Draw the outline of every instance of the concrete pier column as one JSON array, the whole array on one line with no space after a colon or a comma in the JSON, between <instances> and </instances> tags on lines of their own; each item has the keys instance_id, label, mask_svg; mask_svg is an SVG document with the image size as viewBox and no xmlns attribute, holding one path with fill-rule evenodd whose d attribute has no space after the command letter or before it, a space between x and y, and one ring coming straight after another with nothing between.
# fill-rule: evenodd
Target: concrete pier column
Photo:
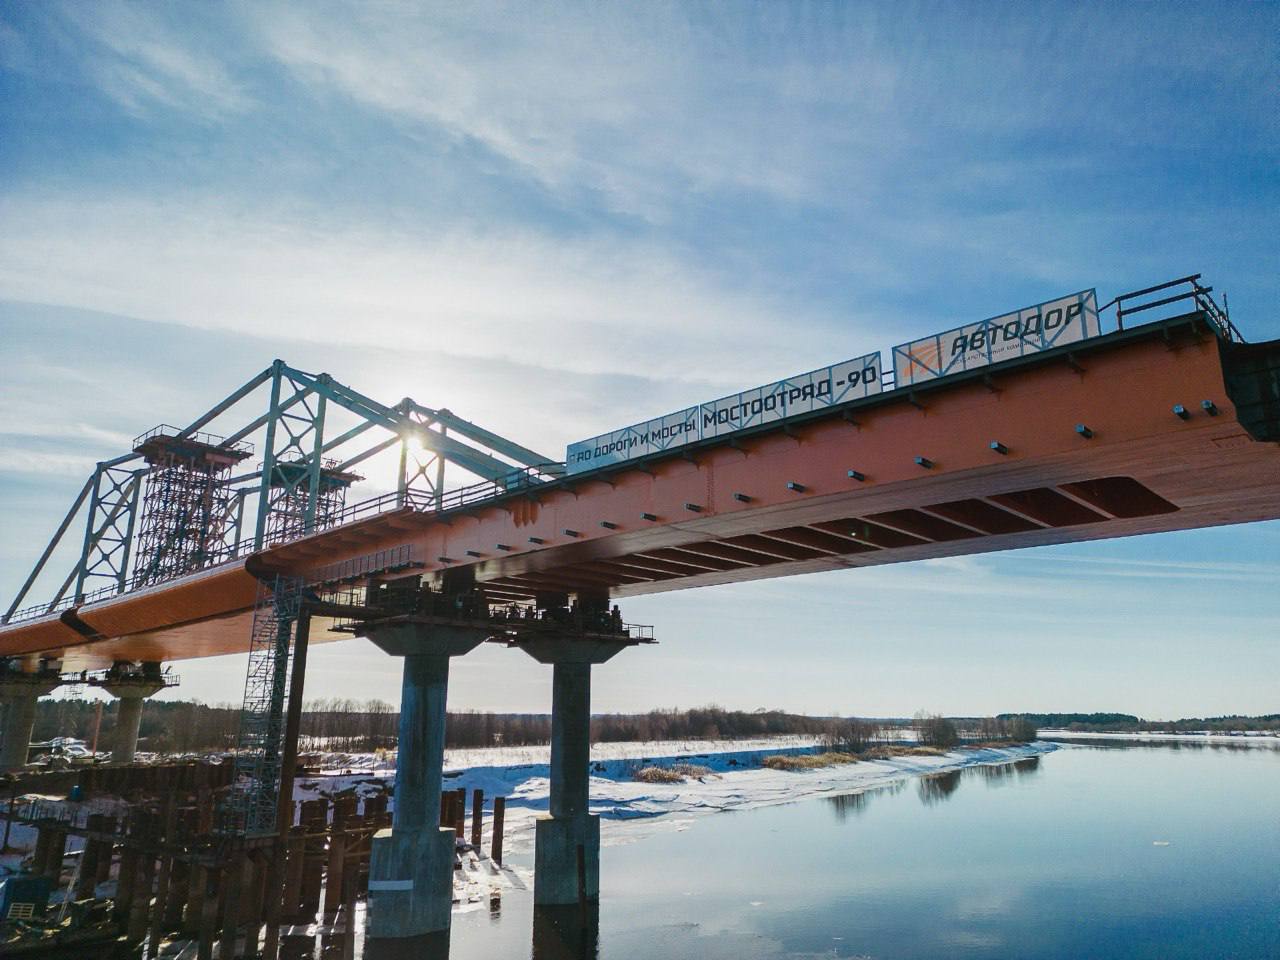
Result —
<instances>
[{"instance_id":1,"label":"concrete pier column","mask_svg":"<svg viewBox=\"0 0 1280 960\"><path fill-rule=\"evenodd\" d=\"M597 902L599 897L599 818L589 814L590 683L591 667L610 659L632 642L566 638L521 641L518 645L538 661L553 665L553 687L550 804L549 815L538 820L535 827L535 858L534 903L539 907Z\"/></svg>"},{"instance_id":2,"label":"concrete pier column","mask_svg":"<svg viewBox=\"0 0 1280 960\"><path fill-rule=\"evenodd\" d=\"M381 650L404 659L392 828L379 831L373 839L370 862L367 935L376 954L385 955L390 942L447 937L451 919L455 846L454 830L439 825L443 763L449 658L468 652L488 637L489 629L402 622L386 626L369 625L367 635Z\"/></svg>"},{"instance_id":3,"label":"concrete pier column","mask_svg":"<svg viewBox=\"0 0 1280 960\"><path fill-rule=\"evenodd\" d=\"M590 696L591 664L583 662L556 662L553 666L553 697L551 741L550 814L552 818L571 819L588 813Z\"/></svg>"},{"instance_id":4,"label":"concrete pier column","mask_svg":"<svg viewBox=\"0 0 1280 960\"><path fill-rule=\"evenodd\" d=\"M139 694L135 695L131 691L120 696L117 718L113 738L112 761L124 763L131 762L135 756L141 721L144 695Z\"/></svg>"},{"instance_id":5,"label":"concrete pier column","mask_svg":"<svg viewBox=\"0 0 1280 960\"><path fill-rule=\"evenodd\" d=\"M4 670L0 675L0 700L4 705L2 735L0 745L0 770L14 770L23 768L27 761L36 713L37 699L50 693L59 685L60 680L56 671L43 670L28 673L17 670Z\"/></svg>"},{"instance_id":6,"label":"concrete pier column","mask_svg":"<svg viewBox=\"0 0 1280 960\"><path fill-rule=\"evenodd\" d=\"M157 663L145 663L138 666L124 661L116 663L98 683L101 688L119 700L118 713L112 737L112 761L116 763L130 763L135 757L142 715L143 701L165 687L166 683Z\"/></svg>"}]
</instances>

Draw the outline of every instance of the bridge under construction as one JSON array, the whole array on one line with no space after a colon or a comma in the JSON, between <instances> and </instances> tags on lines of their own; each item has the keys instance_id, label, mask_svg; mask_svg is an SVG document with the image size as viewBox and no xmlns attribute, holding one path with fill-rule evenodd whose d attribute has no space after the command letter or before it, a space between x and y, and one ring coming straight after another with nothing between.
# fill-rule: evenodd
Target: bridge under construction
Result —
<instances>
[{"instance_id":1,"label":"bridge under construction","mask_svg":"<svg viewBox=\"0 0 1280 960\"><path fill-rule=\"evenodd\" d=\"M437 829L449 663L484 641L505 643L553 667L551 813L536 828L535 902L555 906L598 896L599 826L587 807L590 668L652 638L650 629L625 623L616 601L637 595L822 571L1280 518L1280 341L1247 344L1197 275L1121 295L1099 310L1091 290L894 349L890 366L874 354L571 446L563 461L541 454L445 411L406 400L387 406L333 379L276 361L189 425L148 429L119 457L98 464L0 623L0 694L6 706L2 764L25 763L35 700L66 681L89 678L133 706L117 747L131 758L143 699L164 687L166 662L237 653L249 656L234 785L219 822L228 837L273 838L291 821L293 767L308 645L363 635L404 664L394 826L375 840L370 883L370 936L397 940L449 929L453 831ZM30 606L32 591L48 582L47 598ZM447 485L445 465L470 481Z\"/></svg>"}]
</instances>

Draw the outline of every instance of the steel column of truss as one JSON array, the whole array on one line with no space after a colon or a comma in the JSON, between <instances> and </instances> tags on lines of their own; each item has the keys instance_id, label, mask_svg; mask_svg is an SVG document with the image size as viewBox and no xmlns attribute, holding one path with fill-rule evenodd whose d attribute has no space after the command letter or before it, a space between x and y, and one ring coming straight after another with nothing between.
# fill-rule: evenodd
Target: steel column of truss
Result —
<instances>
[{"instance_id":1,"label":"steel column of truss","mask_svg":"<svg viewBox=\"0 0 1280 960\"><path fill-rule=\"evenodd\" d=\"M275 438L277 422L279 418L281 384L284 362L276 359L271 368L271 387L269 407L265 422L267 430L263 455L263 464L260 475L258 509L255 526L254 551L261 550L265 539L270 500L270 483L274 468Z\"/></svg>"},{"instance_id":2,"label":"steel column of truss","mask_svg":"<svg viewBox=\"0 0 1280 960\"><path fill-rule=\"evenodd\" d=\"M271 417L271 408L268 411L226 438L222 443L230 445L246 438L268 423ZM308 391L304 389L299 389L287 400L273 404L272 408L281 413L287 410L297 403L301 401ZM245 479L257 476L257 474L249 474Z\"/></svg>"},{"instance_id":3,"label":"steel column of truss","mask_svg":"<svg viewBox=\"0 0 1280 960\"><path fill-rule=\"evenodd\" d=\"M83 546L79 563L50 603L50 610L60 601L73 580L75 584L74 595L78 603L84 597L86 582L92 577L108 577L116 581L118 591L122 592L126 587L133 531L143 470L124 469L113 461L99 463L94 475ZM103 489L104 479L108 487Z\"/></svg>"},{"instance_id":4,"label":"steel column of truss","mask_svg":"<svg viewBox=\"0 0 1280 960\"><path fill-rule=\"evenodd\" d=\"M278 408L268 450L264 452L263 487L266 499L259 503L260 516L266 510L266 536L275 540L283 529L296 536L313 532L317 522L317 508L320 501L323 463L319 453L323 448L323 427L327 396L307 382L296 380L293 369L282 365L282 379L298 391L299 402L287 410ZM288 516L300 510L295 529ZM269 470L265 453L271 453Z\"/></svg>"},{"instance_id":5,"label":"steel column of truss","mask_svg":"<svg viewBox=\"0 0 1280 960\"><path fill-rule=\"evenodd\" d=\"M401 437L400 468L398 483L398 503L402 505L410 491L423 490L427 495L431 504L437 508L441 502L443 494L445 457L439 453L432 450L425 440L421 441L428 456L420 457L409 437ZM418 408L408 399L400 404L406 416L419 427L413 435L416 440L428 433L438 434L442 439L446 438L446 430L442 424L433 424L434 412Z\"/></svg>"},{"instance_id":6,"label":"steel column of truss","mask_svg":"<svg viewBox=\"0 0 1280 960\"><path fill-rule=\"evenodd\" d=\"M319 501L322 466L323 434L325 416L326 398L321 394L318 399L313 425L314 439L313 452L308 471L309 486L304 529L306 533L314 532L316 524L317 506Z\"/></svg>"},{"instance_id":7,"label":"steel column of truss","mask_svg":"<svg viewBox=\"0 0 1280 960\"><path fill-rule=\"evenodd\" d=\"M234 531L228 546L230 558L237 558L244 538L243 529L245 514L245 502L248 492L244 489L236 491L236 503L234 521Z\"/></svg>"},{"instance_id":8,"label":"steel column of truss","mask_svg":"<svg viewBox=\"0 0 1280 960\"><path fill-rule=\"evenodd\" d=\"M326 453L340 446L380 424L366 420L335 438L325 441L320 452ZM375 447L365 451L339 466L340 470L374 456L395 442L395 437ZM261 469L231 477L228 481L231 485L261 478ZM308 391L300 390L280 407L281 411L291 407L302 400ZM247 428L236 433L225 442L229 443L246 437L252 430ZM267 422L269 414L264 414L251 424L252 429L257 429ZM310 463L311 453L304 458L304 462Z\"/></svg>"}]
</instances>

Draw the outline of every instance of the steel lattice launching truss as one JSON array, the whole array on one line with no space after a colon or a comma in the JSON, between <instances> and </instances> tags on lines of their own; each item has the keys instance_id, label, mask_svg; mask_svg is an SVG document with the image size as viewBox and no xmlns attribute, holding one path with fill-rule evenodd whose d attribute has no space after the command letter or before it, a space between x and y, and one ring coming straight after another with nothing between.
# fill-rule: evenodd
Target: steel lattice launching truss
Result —
<instances>
[{"instance_id":1,"label":"steel lattice launching truss","mask_svg":"<svg viewBox=\"0 0 1280 960\"><path fill-rule=\"evenodd\" d=\"M98 464L0 622L14 622L98 598L173 579L277 543L302 537L364 513L399 506L436 510L446 499L444 467L448 464L498 490L563 475L563 464L451 414L405 399L389 407L323 374L309 374L278 360L184 428L158 426L137 438L131 451ZM76 518L82 518L83 533L68 572L47 602L22 610L22 603L53 561L74 549ZM384 494L348 508L348 491L369 473L379 473ZM237 474L256 448L262 457L257 469ZM246 418L241 412L265 392L267 400ZM215 426L221 436L204 431Z\"/></svg>"}]
</instances>

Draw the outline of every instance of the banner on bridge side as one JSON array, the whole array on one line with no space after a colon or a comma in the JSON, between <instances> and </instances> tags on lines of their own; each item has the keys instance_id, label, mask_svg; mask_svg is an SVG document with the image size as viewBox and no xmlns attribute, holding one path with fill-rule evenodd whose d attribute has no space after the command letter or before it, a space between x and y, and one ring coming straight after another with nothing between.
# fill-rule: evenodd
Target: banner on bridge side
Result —
<instances>
[{"instance_id":1,"label":"banner on bridge side","mask_svg":"<svg viewBox=\"0 0 1280 960\"><path fill-rule=\"evenodd\" d=\"M1090 289L897 346L892 351L896 387L909 386L1090 338L1100 334L1096 290Z\"/></svg>"},{"instance_id":2,"label":"banner on bridge side","mask_svg":"<svg viewBox=\"0 0 1280 960\"><path fill-rule=\"evenodd\" d=\"M566 455L566 471L571 474L643 457L708 438L717 437L875 394L882 391L881 355L877 352L779 381L569 445Z\"/></svg>"}]
</instances>

